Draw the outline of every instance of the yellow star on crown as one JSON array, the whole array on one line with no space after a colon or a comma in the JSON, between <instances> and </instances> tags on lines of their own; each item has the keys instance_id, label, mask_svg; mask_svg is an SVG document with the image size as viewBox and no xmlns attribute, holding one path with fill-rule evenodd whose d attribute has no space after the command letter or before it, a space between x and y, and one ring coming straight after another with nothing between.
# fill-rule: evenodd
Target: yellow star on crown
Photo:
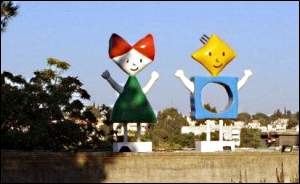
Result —
<instances>
[{"instance_id":1,"label":"yellow star on crown","mask_svg":"<svg viewBox=\"0 0 300 184\"><path fill-rule=\"evenodd\" d=\"M235 58L236 54L234 50L230 48L230 46L222 40L215 34L212 34L210 38L209 37L205 35L200 38L201 42L204 43L204 46L193 53L192 54L192 58L203 65L210 73L213 76L218 76L219 74L225 67L228 64Z\"/></svg>"}]
</instances>

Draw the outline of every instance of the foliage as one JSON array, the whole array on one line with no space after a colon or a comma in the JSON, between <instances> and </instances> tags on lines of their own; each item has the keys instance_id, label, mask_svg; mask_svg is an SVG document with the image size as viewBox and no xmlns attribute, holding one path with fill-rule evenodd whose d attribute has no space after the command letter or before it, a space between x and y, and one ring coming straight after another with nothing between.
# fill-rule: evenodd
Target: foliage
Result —
<instances>
[{"instance_id":1,"label":"foliage","mask_svg":"<svg viewBox=\"0 0 300 184\"><path fill-rule=\"evenodd\" d=\"M296 118L292 118L288 120L287 127L289 129L294 128L298 123L299 125L299 120L296 119Z\"/></svg>"},{"instance_id":2,"label":"foliage","mask_svg":"<svg viewBox=\"0 0 300 184\"><path fill-rule=\"evenodd\" d=\"M271 118L267 115L263 113L257 113L253 115L252 118L258 120L262 126L266 126L271 122Z\"/></svg>"},{"instance_id":3,"label":"foliage","mask_svg":"<svg viewBox=\"0 0 300 184\"><path fill-rule=\"evenodd\" d=\"M284 118L284 114L282 113L280 109L276 109L278 110L273 111L275 112L269 117L273 120L275 120L280 118Z\"/></svg>"},{"instance_id":4,"label":"foliage","mask_svg":"<svg viewBox=\"0 0 300 184\"><path fill-rule=\"evenodd\" d=\"M10 149L19 149L28 150L35 149L58 150L75 150L85 148L95 149L107 144L110 140L107 136L106 127L96 126L96 118L89 108L86 108L81 100L87 100L91 97L86 90L82 88L82 83L75 77L68 76L63 78L62 74L71 66L67 62L52 58L48 58L48 68L34 72L34 76L27 82L21 75L14 75L8 72L1 73L1 143L3 148Z\"/></svg>"},{"instance_id":5,"label":"foliage","mask_svg":"<svg viewBox=\"0 0 300 184\"><path fill-rule=\"evenodd\" d=\"M251 120L251 115L249 113L245 112L242 112L238 114L237 120L239 121L243 121L247 123L249 123Z\"/></svg>"},{"instance_id":6,"label":"foliage","mask_svg":"<svg viewBox=\"0 0 300 184\"><path fill-rule=\"evenodd\" d=\"M143 138L146 139L151 139L153 142L155 149L180 149L184 147L194 147L194 138L193 134L181 134L181 127L184 126L188 125L187 121L186 120L176 109L172 108L168 108L161 111L159 112L157 117L158 121L157 124L151 125L147 131Z\"/></svg>"},{"instance_id":7,"label":"foliage","mask_svg":"<svg viewBox=\"0 0 300 184\"><path fill-rule=\"evenodd\" d=\"M17 14L18 6L14 5L12 1L1 1L1 32L4 32L7 26L8 22L11 18L16 16Z\"/></svg>"},{"instance_id":8,"label":"foliage","mask_svg":"<svg viewBox=\"0 0 300 184\"><path fill-rule=\"evenodd\" d=\"M210 137L211 135L211 141L218 141L219 139L219 131L213 131L215 132L211 132ZM195 140L200 141L206 141L206 133L204 132L198 137L195 136Z\"/></svg>"},{"instance_id":9,"label":"foliage","mask_svg":"<svg viewBox=\"0 0 300 184\"><path fill-rule=\"evenodd\" d=\"M98 105L97 107L94 103L92 106L88 106L89 109L90 107L90 111L94 114L96 118L98 118L102 120L104 124L109 125L113 124L112 123L110 120L110 117L112 112L112 108L103 104L100 106Z\"/></svg>"},{"instance_id":10,"label":"foliage","mask_svg":"<svg viewBox=\"0 0 300 184\"><path fill-rule=\"evenodd\" d=\"M257 148L262 146L261 139L261 133L259 129L254 129L242 128L241 131L241 139L240 146L243 147L252 147Z\"/></svg>"}]
</instances>

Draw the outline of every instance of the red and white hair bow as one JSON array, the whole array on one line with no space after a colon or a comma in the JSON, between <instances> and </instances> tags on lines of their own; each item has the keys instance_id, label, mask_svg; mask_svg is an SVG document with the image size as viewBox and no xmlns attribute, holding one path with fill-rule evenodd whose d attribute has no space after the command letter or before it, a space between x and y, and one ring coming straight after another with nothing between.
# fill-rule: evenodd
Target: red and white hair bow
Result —
<instances>
[{"instance_id":1,"label":"red and white hair bow","mask_svg":"<svg viewBox=\"0 0 300 184\"><path fill-rule=\"evenodd\" d=\"M132 49L134 49L142 54L148 58L152 60L154 60L155 52L153 37L151 34L146 35L145 37L141 39L136 43L132 46L125 40L120 36L114 33L111 37L109 41L109 55L111 59L115 57L120 56L127 53L128 52Z\"/></svg>"}]
</instances>

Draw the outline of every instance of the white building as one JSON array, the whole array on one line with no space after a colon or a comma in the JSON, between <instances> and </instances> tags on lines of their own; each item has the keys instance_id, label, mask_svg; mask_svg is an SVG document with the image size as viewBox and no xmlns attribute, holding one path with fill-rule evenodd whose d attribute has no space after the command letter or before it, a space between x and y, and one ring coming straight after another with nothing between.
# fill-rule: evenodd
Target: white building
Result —
<instances>
[{"instance_id":1,"label":"white building","mask_svg":"<svg viewBox=\"0 0 300 184\"><path fill-rule=\"evenodd\" d=\"M274 121L269 124L268 125L267 127L269 132L285 132L287 128L288 119L286 119L280 118L282 119L278 119Z\"/></svg>"},{"instance_id":2,"label":"white building","mask_svg":"<svg viewBox=\"0 0 300 184\"><path fill-rule=\"evenodd\" d=\"M239 146L240 144L240 129L244 127L242 126L244 123L245 122L240 122L236 124L238 125L222 126L222 130L223 138L225 141L234 141L236 146ZM200 135L207 132L207 125L200 125L198 126L183 126L181 129L181 133L184 134L192 133L195 135ZM215 122L217 121L212 120L208 120L204 122L207 124L209 121L210 127L210 132L220 131L220 127L218 123Z\"/></svg>"},{"instance_id":3,"label":"white building","mask_svg":"<svg viewBox=\"0 0 300 184\"><path fill-rule=\"evenodd\" d=\"M255 129L259 129L260 127L260 122L257 120L252 120L252 122L249 122L246 127L248 128Z\"/></svg>"}]
</instances>

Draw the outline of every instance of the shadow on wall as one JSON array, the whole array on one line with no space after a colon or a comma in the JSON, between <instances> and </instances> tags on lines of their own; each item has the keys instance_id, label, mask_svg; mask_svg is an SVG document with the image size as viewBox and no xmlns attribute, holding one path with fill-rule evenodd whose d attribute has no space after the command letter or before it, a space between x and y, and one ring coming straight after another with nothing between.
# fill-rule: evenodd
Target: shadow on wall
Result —
<instances>
[{"instance_id":1,"label":"shadow on wall","mask_svg":"<svg viewBox=\"0 0 300 184\"><path fill-rule=\"evenodd\" d=\"M81 152L77 153L61 152L24 152L20 153L11 151L1 151L1 183L4 182L52 182L89 182L98 183L103 182L106 178L106 174L104 164L108 164L113 163L112 153L108 152L103 153L95 152Z\"/></svg>"}]
</instances>

